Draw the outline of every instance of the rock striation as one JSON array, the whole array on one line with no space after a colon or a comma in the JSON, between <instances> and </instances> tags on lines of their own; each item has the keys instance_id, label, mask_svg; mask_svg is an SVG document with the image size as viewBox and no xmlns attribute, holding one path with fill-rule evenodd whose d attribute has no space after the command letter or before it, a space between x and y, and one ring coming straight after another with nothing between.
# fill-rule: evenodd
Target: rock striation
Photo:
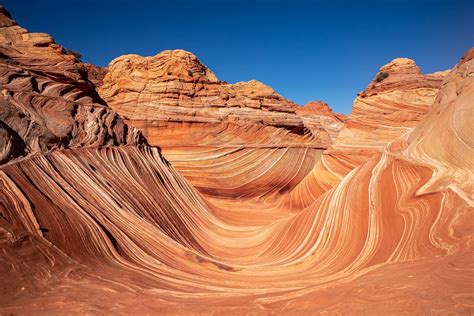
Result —
<instances>
[{"instance_id":1,"label":"rock striation","mask_svg":"<svg viewBox=\"0 0 474 316\"><path fill-rule=\"evenodd\" d=\"M422 74L420 70L414 61L406 58L397 58L380 68L377 73L364 91L358 94L354 102L352 112L344 120L345 125L333 138L333 142L324 152L308 174L284 199L283 203L295 206L306 207L328 190L336 186L347 175L375 155L383 152L389 143L414 129L421 121L434 102L443 82L449 71L440 72L426 75ZM308 104L330 114L323 104Z\"/></svg>"},{"instance_id":2,"label":"rock striation","mask_svg":"<svg viewBox=\"0 0 474 316\"><path fill-rule=\"evenodd\" d=\"M433 103L441 87L442 82L449 71L425 75L421 73L414 61L406 58L397 58L381 68L373 80L363 92L359 94L354 102L353 109L347 120L345 129L338 138L337 144L333 145L334 149L344 148L348 146L356 147L369 153L380 150L389 142L414 128L422 119Z\"/></svg>"},{"instance_id":3,"label":"rock striation","mask_svg":"<svg viewBox=\"0 0 474 316\"><path fill-rule=\"evenodd\" d=\"M55 43L49 35L42 33L30 33L16 24L5 9L0 8L0 164L32 153L45 152L55 149L89 146L99 146L141 143L140 133L134 129L130 129L117 114L108 107L95 91L94 86L87 78L87 71L74 55L70 54L61 46Z\"/></svg>"},{"instance_id":4,"label":"rock striation","mask_svg":"<svg viewBox=\"0 0 474 316\"><path fill-rule=\"evenodd\" d=\"M200 80L220 93L236 86L221 82L187 52L166 52L147 60L138 56L134 62L158 63L152 68L180 78L166 82L154 72L133 64L120 76L112 63L97 94L93 87L101 85L100 76L83 74L84 65L46 36L28 33L15 24L2 7L0 35L10 40L1 42L2 96L1 115L3 160L0 169L0 313L11 314L45 313L184 314L365 314L472 314L474 175L473 111L474 87L474 48L448 73L423 75L411 60L397 59L382 68L368 88L354 100L354 110L347 119L331 112L322 101L298 108L281 98L276 109L247 107L247 91L235 94L243 103L238 106L210 106L194 95L170 106L177 122L163 116L163 101L178 102ZM244 117L247 109L263 114L291 117L282 125L245 118L245 124L221 116L221 108ZM147 134L156 146L149 146L127 122L135 126L141 125L157 131ZM207 137L196 143L178 143L201 128ZM294 119L303 125L304 133L294 132L288 122ZM22 130L20 122L30 116L30 127ZM216 130L212 124L227 124L227 129ZM275 93L262 86L259 95ZM196 117L190 116L182 108L195 110ZM251 139L256 137L268 132L268 139ZM207 110L212 121L202 121ZM57 137L70 126L65 138ZM103 70L89 67L97 75ZM274 136L287 143L275 143ZM16 113L26 113L16 121ZM191 64L195 78L188 73ZM171 90L160 90L169 83ZM71 115L69 104L76 108Z\"/></svg>"},{"instance_id":5,"label":"rock striation","mask_svg":"<svg viewBox=\"0 0 474 316\"><path fill-rule=\"evenodd\" d=\"M323 125L318 135L312 135L300 116L296 115L295 104L278 95L273 89L255 80L231 84L218 80L214 73L200 62L193 54L182 50L163 51L154 57L143 57L136 55L127 55L116 58L109 64L108 71L98 91L103 99L134 126L142 130L150 143L164 147L168 146L167 139L160 139L160 135L167 134L174 144L178 141L181 145L242 144L309 144L326 147L330 138ZM326 120L329 124L328 129L333 133L335 123L332 117ZM234 130L229 132L229 137L220 138L223 129Z\"/></svg>"},{"instance_id":6,"label":"rock striation","mask_svg":"<svg viewBox=\"0 0 474 316\"><path fill-rule=\"evenodd\" d=\"M320 134L324 131L328 133L331 140L328 144L332 144L344 126L346 116L338 113L334 113L327 103L320 101L315 101L313 102L309 102L303 106L294 105L295 113L302 118L304 125L310 129L314 135Z\"/></svg>"},{"instance_id":7,"label":"rock striation","mask_svg":"<svg viewBox=\"0 0 474 316\"><path fill-rule=\"evenodd\" d=\"M102 84L98 89L100 96L130 124L142 131L151 145L159 146L167 159L197 188L203 193L219 192L224 197L240 197L251 198L262 195L267 196L290 190L306 175L320 155L333 141L344 125L343 116L333 113L327 105L318 107L310 105L302 108L280 96L271 88L255 80L231 84L218 80L214 73L200 62L193 54L182 50L160 52L157 56L145 57L134 55L121 56L110 63Z\"/></svg>"}]
</instances>

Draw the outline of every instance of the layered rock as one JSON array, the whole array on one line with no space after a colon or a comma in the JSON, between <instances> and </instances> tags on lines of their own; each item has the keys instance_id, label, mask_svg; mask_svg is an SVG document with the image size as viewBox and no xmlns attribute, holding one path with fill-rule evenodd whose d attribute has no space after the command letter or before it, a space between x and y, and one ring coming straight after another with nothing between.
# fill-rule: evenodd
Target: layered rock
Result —
<instances>
[{"instance_id":1,"label":"layered rock","mask_svg":"<svg viewBox=\"0 0 474 316\"><path fill-rule=\"evenodd\" d=\"M295 113L302 118L304 125L308 127L315 135L321 134L324 131L328 133L331 139L330 144L335 140L344 126L346 116L338 113L334 113L327 103L320 101L315 101L313 102L309 102L303 106L294 106Z\"/></svg>"},{"instance_id":2,"label":"layered rock","mask_svg":"<svg viewBox=\"0 0 474 316\"><path fill-rule=\"evenodd\" d=\"M275 313L279 314L358 313L449 313L472 314L472 249L474 234L472 226L473 203L472 196L474 144L472 140L474 50L470 50L439 86L429 86L433 81L413 72L413 67L398 66L399 78L395 85L367 98L399 114L383 116L372 104L366 121L356 108L351 115L355 123L346 127L358 144L364 137L368 143L359 151L347 141L349 136L337 137L334 150L326 152L310 146L317 139L293 133L300 146L273 146L270 140L243 144L259 146L225 146L226 137L217 134L214 146L180 147L174 154L174 166L180 162L184 177L166 161L156 147L136 146L124 138L105 147L103 142L80 144L52 151L39 149L38 153L0 165L0 278L0 313L111 313L144 314ZM13 58L6 59L17 68L34 73L24 81L45 80L48 88L42 90L28 84L11 84L15 76L2 77L10 93L45 97L49 106L60 105L72 98L79 108L88 106L92 93L85 98L75 96L83 79L68 81L72 88L63 92L63 76L56 82L38 68L28 69ZM58 112L47 112L45 126L62 126L61 113L68 111L58 106ZM107 115L100 115L89 128L107 126ZM377 77L374 89L397 74ZM429 105L429 89L440 89L433 104ZM43 65L51 51L46 50L35 58ZM405 118L396 137L394 118ZM229 137L242 133L240 125L235 131L221 132ZM330 113L312 114L310 105L303 114L330 117ZM181 131L200 123L179 123ZM37 104L22 102L23 106L39 108ZM212 80L213 76L204 69L202 75ZM75 127L81 126L79 117L74 116ZM60 91L48 98L41 95L54 91ZM413 77L419 77L410 84L403 82ZM11 139L12 147L21 140ZM427 115L420 114L425 104ZM372 138L364 130L373 130ZM391 131L387 137L380 130ZM348 150L340 155L335 150Z\"/></svg>"},{"instance_id":3,"label":"layered rock","mask_svg":"<svg viewBox=\"0 0 474 316\"><path fill-rule=\"evenodd\" d=\"M177 143L181 145L209 145L236 144L240 145L257 144L303 144L326 147L330 139L322 124L318 135L312 135L301 118L295 114L295 105L282 97L269 87L255 80L230 84L218 80L212 71L201 63L193 54L182 50L162 52L154 57L143 57L135 55L127 55L119 57L111 62L99 92L109 105L129 120L131 124L144 132L151 144L167 147ZM231 129L230 136L224 137L222 130ZM328 119L330 132L334 131L333 121ZM169 136L160 138L164 134Z\"/></svg>"},{"instance_id":4,"label":"layered rock","mask_svg":"<svg viewBox=\"0 0 474 316\"><path fill-rule=\"evenodd\" d=\"M298 106L294 105L293 107L298 115L302 116L306 116L311 115L320 116L335 117L341 121L345 121L345 115L333 112L333 111L328 104L320 100L316 101L311 101L307 103L303 106Z\"/></svg>"},{"instance_id":5,"label":"layered rock","mask_svg":"<svg viewBox=\"0 0 474 316\"><path fill-rule=\"evenodd\" d=\"M372 81L363 92L359 93L354 102L352 112L344 120L345 126L336 136L333 142L323 154L308 174L280 203L292 207L306 207L319 197L342 181L345 176L375 155L383 152L389 143L413 130L420 122L433 104L438 93L442 86L443 79L448 75L449 71L440 72L426 75L422 74L420 70L413 60L405 58L397 58L380 68ZM324 110L324 104L319 103L311 106ZM329 110L324 111L331 115Z\"/></svg>"},{"instance_id":6,"label":"layered rock","mask_svg":"<svg viewBox=\"0 0 474 316\"><path fill-rule=\"evenodd\" d=\"M432 106L445 78L450 71L437 72L433 74L423 75L414 61L406 58L397 58L380 68L372 81L363 92L359 93L354 102L352 111L347 118L345 126L335 141L325 154L331 157L326 164L331 171L341 178L375 154L382 152L387 144L412 130L417 126Z\"/></svg>"},{"instance_id":7,"label":"layered rock","mask_svg":"<svg viewBox=\"0 0 474 316\"><path fill-rule=\"evenodd\" d=\"M414 61L406 58L397 58L381 68L372 81L363 92L359 94L354 102L353 109L347 120L346 126L332 149L343 149L347 147L355 147L369 154L380 150L389 142L414 128L422 119L433 103L444 79L449 71L425 75L421 73Z\"/></svg>"},{"instance_id":8,"label":"layered rock","mask_svg":"<svg viewBox=\"0 0 474 316\"><path fill-rule=\"evenodd\" d=\"M69 148L87 146L99 146L141 143L140 134L136 129L130 129L117 114L107 107L96 92L92 83L87 80L87 73L76 57L54 42L49 35L41 33L29 33L14 22L3 7L0 12L0 163L35 152L45 152L58 148Z\"/></svg>"},{"instance_id":9,"label":"layered rock","mask_svg":"<svg viewBox=\"0 0 474 316\"><path fill-rule=\"evenodd\" d=\"M2 213L7 223L15 223L16 231L4 224L4 241L16 241L1 253L2 259L21 258L30 260L29 271L19 260L8 266L8 277L16 284L29 273L34 276L27 288L14 287L2 297L5 312L58 311L58 302L68 303L61 311L195 313L262 310L266 312L314 314L325 311L346 313L358 311L431 313L441 310L459 313L470 312L472 261L472 207L466 198L468 187L460 185L454 191L448 186L437 186L425 191L439 165L470 175L472 146L466 147L472 128L471 96L474 83L469 75L474 69L473 59L465 59L449 76L435 103L424 120L415 130L399 137L347 175L339 184L314 200L310 206L294 215L282 209L266 210L266 203L257 204L262 212L243 212L225 220L215 215L208 198L204 198L162 159L157 149L145 147L130 147L57 151L3 166L0 175ZM447 137L438 139L440 151L424 146L425 134L446 120ZM462 183L445 172L444 183ZM446 160L446 148L461 154ZM20 254L14 252L17 247L27 250ZM20 302L12 293L22 293ZM38 306L32 292L42 301ZM43 240L55 246L46 247ZM111 298L104 291L114 293Z\"/></svg>"},{"instance_id":10,"label":"layered rock","mask_svg":"<svg viewBox=\"0 0 474 316\"><path fill-rule=\"evenodd\" d=\"M474 128L472 121L474 114L474 80L472 73L474 66L474 49L470 49L463 57L460 63L449 75L429 112L420 124L405 138L407 147L403 158L434 169L433 175L428 183L420 190L420 194L445 190L451 190L455 192L468 202L470 206L474 206L474 146Z\"/></svg>"},{"instance_id":11,"label":"layered rock","mask_svg":"<svg viewBox=\"0 0 474 316\"><path fill-rule=\"evenodd\" d=\"M221 81L191 53L181 50L162 52L154 57L143 57L135 55L124 55L109 63L108 71L98 91L111 107L126 118L128 123L142 131L150 144L160 147L166 158L196 187L203 193L231 197L252 197L277 193L290 190L310 171L312 166L319 158L321 151L327 148L343 127L342 116L333 113L327 106L318 108L310 105L302 108L280 96L271 88L255 80L231 84Z\"/></svg>"}]
</instances>

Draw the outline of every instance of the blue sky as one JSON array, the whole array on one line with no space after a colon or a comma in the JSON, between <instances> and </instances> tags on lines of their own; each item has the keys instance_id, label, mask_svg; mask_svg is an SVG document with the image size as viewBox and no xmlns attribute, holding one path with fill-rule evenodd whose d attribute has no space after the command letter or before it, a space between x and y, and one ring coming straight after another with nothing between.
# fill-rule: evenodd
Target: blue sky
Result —
<instances>
[{"instance_id":1,"label":"blue sky","mask_svg":"<svg viewBox=\"0 0 474 316\"><path fill-rule=\"evenodd\" d=\"M474 45L474 1L449 0L399 1L271 1L267 0L255 1L212 0L190 1L94 1L8 0L2 2L9 10L17 22L30 31L50 33L58 43L68 48L82 52L84 61L104 66L121 54L133 53L145 56L154 55L163 50L181 48L192 52L221 79L231 83L256 79L270 86L283 96L299 104L312 100L324 100L337 112L350 113L355 95L364 89L381 66L397 57L407 57L415 60L424 73L448 69L456 63L465 51Z\"/></svg>"}]
</instances>

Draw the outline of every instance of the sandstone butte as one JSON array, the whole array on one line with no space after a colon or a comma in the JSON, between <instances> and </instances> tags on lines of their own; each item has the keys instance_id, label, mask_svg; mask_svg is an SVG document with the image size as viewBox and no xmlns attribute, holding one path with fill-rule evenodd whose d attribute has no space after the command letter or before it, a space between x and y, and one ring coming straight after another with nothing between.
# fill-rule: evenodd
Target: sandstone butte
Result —
<instances>
[{"instance_id":1,"label":"sandstone butte","mask_svg":"<svg viewBox=\"0 0 474 316\"><path fill-rule=\"evenodd\" d=\"M186 314L473 314L473 268L474 64L474 49L469 50L451 70L424 76L412 60L399 58L382 67L363 93L358 94L348 118L334 112L322 101L299 107L258 81L231 84L221 81L192 54L181 50L164 52L152 57L128 55L114 59L106 69L84 64L44 33L30 33L16 24L3 7L0 12L0 308L1 314L59 313Z\"/></svg>"}]
</instances>

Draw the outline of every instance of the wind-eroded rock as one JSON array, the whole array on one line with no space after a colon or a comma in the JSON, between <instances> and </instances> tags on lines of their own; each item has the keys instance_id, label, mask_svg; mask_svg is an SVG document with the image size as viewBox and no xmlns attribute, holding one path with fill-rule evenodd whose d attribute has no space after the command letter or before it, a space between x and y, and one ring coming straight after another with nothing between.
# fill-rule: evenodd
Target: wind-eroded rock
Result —
<instances>
[{"instance_id":1,"label":"wind-eroded rock","mask_svg":"<svg viewBox=\"0 0 474 316\"><path fill-rule=\"evenodd\" d=\"M181 50L162 52L154 57L143 57L135 55L124 55L109 63L108 71L98 91L103 99L115 110L126 118L128 123L142 131L150 144L160 147L165 157L196 187L204 194L217 193L227 197L253 197L289 191L306 175L323 150L331 144L344 125L342 116L332 112L327 105L300 107L282 97L269 87L255 80L231 84L221 81L191 53Z\"/></svg>"},{"instance_id":2,"label":"wind-eroded rock","mask_svg":"<svg viewBox=\"0 0 474 316\"><path fill-rule=\"evenodd\" d=\"M114 60L109 64L108 71L99 90L100 95L109 105L126 118L134 126L142 130L150 143L164 147L175 145L204 145L293 144L307 144L327 147L331 139L329 135L342 126L333 118L328 118L320 124L320 129L316 135L312 134L301 118L295 112L295 105L282 97L269 87L255 80L230 84L218 80L212 71L201 63L193 54L182 50L163 51L154 57L143 57L136 55L125 55Z\"/></svg>"},{"instance_id":3,"label":"wind-eroded rock","mask_svg":"<svg viewBox=\"0 0 474 316\"><path fill-rule=\"evenodd\" d=\"M384 151L385 147L391 142L414 129L418 125L432 105L442 85L443 80L450 71L445 71L427 75L423 75L414 61L406 58L397 58L380 68L373 80L363 92L359 93L354 102L352 112L344 120L346 125L339 133L335 134L334 141L324 153L308 174L284 199L282 203L291 205L295 207L304 207L309 205L318 197L338 184L350 172L361 165L373 156ZM308 106L325 110L324 105L320 103Z\"/></svg>"},{"instance_id":4,"label":"wind-eroded rock","mask_svg":"<svg viewBox=\"0 0 474 316\"><path fill-rule=\"evenodd\" d=\"M69 54L48 35L41 33L30 33L16 24L5 9L0 8L0 163L35 152L46 152L56 148L133 144L142 142L139 131L128 127L118 115L105 105L95 90L93 84L87 80L87 71L73 54Z\"/></svg>"},{"instance_id":5,"label":"wind-eroded rock","mask_svg":"<svg viewBox=\"0 0 474 316\"><path fill-rule=\"evenodd\" d=\"M311 130L314 135L320 134L324 131L328 133L331 139L330 144L335 140L344 126L346 116L338 113L334 113L327 103L320 101L313 102L309 102L303 106L294 106L295 113L301 117L305 126L306 126Z\"/></svg>"},{"instance_id":6,"label":"wind-eroded rock","mask_svg":"<svg viewBox=\"0 0 474 316\"><path fill-rule=\"evenodd\" d=\"M381 68L374 79L368 86L365 91L359 94L354 102L353 110L347 119L346 126L341 133L333 147L334 150L340 149L344 151L346 147L358 148L368 154L378 151L391 141L414 128L420 122L435 100L443 80L448 72L442 72L426 75L422 74L413 60L399 57ZM380 74L387 74L385 78L379 79Z\"/></svg>"},{"instance_id":7,"label":"wind-eroded rock","mask_svg":"<svg viewBox=\"0 0 474 316\"><path fill-rule=\"evenodd\" d=\"M468 197L470 187L429 186L439 167L472 177L472 170L466 168L472 161L472 146L466 147L473 130L469 122L473 116L471 99L474 83L469 75L474 69L473 59L467 59L451 72L425 120L414 130L397 138L344 177L334 188L328 190L302 210L293 213L292 205L267 204L264 199L245 200L229 199L225 202L201 195L162 158L158 150L149 147L91 148L57 151L44 155L38 155L0 167L0 199L3 251L0 255L10 282L0 301L6 312L59 311L57 302L68 302L61 310L71 312L92 311L182 313L231 312L235 310L312 314L325 311L347 313L358 311L427 313L445 311L463 314L472 312L470 304L472 267L472 202ZM438 124L445 124L449 136L439 138L440 151L424 146L425 133ZM461 183L449 173L443 173L443 183ZM446 159L447 149L461 155ZM17 286L24 278L29 280L27 288ZM21 293L20 300L12 293Z\"/></svg>"},{"instance_id":8,"label":"wind-eroded rock","mask_svg":"<svg viewBox=\"0 0 474 316\"><path fill-rule=\"evenodd\" d=\"M0 165L0 279L0 313L11 314L47 313L182 314L236 313L317 314L321 313L472 314L473 239L473 144L474 49L441 82L440 75L422 76L410 60L397 60L382 68L388 75L378 75L365 94L358 97L344 133L338 136L336 131L344 120L319 103L288 111L249 108L264 114L293 116L304 124L304 134L290 128L249 120L245 125L222 119L223 129L210 128L209 122L186 121L169 122L160 118L162 90L162 77L147 82L146 68L128 68L121 85L119 76L111 89L119 94L110 96L116 107L144 119L144 126L162 123L161 134L150 134L155 142L164 142L164 154L173 159L170 165L158 148L140 144L137 132L127 131L120 118L102 102L80 71L81 66L73 56L63 54L49 38L38 47L30 45L35 35L22 32L2 10L0 36L11 39L11 45L2 41L1 80L3 92L1 137L9 141L0 143L7 159L30 152L36 143L38 153ZM233 86L218 82L214 75L187 53L178 53L185 61L161 60L165 76L177 76L171 85L177 92L189 93L187 84L199 85L199 79L220 92ZM204 136L199 146L175 144L192 133ZM234 106L203 106L217 118L221 109L234 109ZM133 92L129 103L127 89L138 84L147 93ZM185 101L196 112L201 103L192 98ZM318 146L331 143L335 139L334 145L327 151ZM197 78L188 73L191 64ZM186 106L171 105L179 111Z\"/></svg>"},{"instance_id":9,"label":"wind-eroded rock","mask_svg":"<svg viewBox=\"0 0 474 316\"><path fill-rule=\"evenodd\" d=\"M347 118L332 112L324 102L312 102L303 107L299 107L279 96L271 89L257 82L241 83L232 85L222 82L192 54L179 50L164 52L156 56L145 58L134 55L122 56L111 63L100 92L106 101L120 113L128 118L130 123L144 132L152 143L161 147L166 157L196 186L205 192L231 192L235 196L255 195L255 187L271 187L270 192L279 191L279 185L265 185L259 181L243 181L249 184L248 190L236 185L238 179L253 178L263 179L267 177L278 180L279 168L265 168L265 163L258 162L263 159L271 166L278 166L283 156L276 150L291 147L314 148L301 154L296 160L303 162L305 172L295 174L306 174L304 181L295 180L304 191L294 190L298 201L305 200L309 203L316 197L336 184L350 171L374 154L381 151L386 144L410 130L420 121L433 101L447 72L424 76L412 60L399 58L381 68L366 90L357 97L351 115ZM226 162L249 161L246 169L237 167L232 177L219 169L230 166ZM312 172L308 173L306 165L318 160ZM319 159L322 149L328 152ZM274 103L271 108L267 105L270 99ZM292 190L293 186L284 190Z\"/></svg>"}]
</instances>

